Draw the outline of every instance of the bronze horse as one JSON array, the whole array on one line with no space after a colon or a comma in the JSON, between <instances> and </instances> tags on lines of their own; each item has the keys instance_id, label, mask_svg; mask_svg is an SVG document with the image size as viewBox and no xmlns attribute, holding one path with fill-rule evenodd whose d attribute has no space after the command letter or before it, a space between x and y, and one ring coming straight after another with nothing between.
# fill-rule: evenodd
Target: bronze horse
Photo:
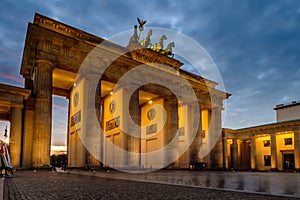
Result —
<instances>
[{"instance_id":1,"label":"bronze horse","mask_svg":"<svg viewBox=\"0 0 300 200\"><path fill-rule=\"evenodd\" d=\"M152 50L158 52L163 49L163 41L167 39L166 35L162 35L158 42L159 43L156 43L150 47Z\"/></svg>"},{"instance_id":2,"label":"bronze horse","mask_svg":"<svg viewBox=\"0 0 300 200\"><path fill-rule=\"evenodd\" d=\"M172 59L174 56L174 54L172 52L172 48L176 47L175 46L175 44L176 43L172 42L168 44L166 49L164 50L160 50L159 53L163 55L167 55L165 56L171 55Z\"/></svg>"},{"instance_id":3,"label":"bronze horse","mask_svg":"<svg viewBox=\"0 0 300 200\"><path fill-rule=\"evenodd\" d=\"M152 35L152 31L151 28L148 32L148 33L145 39L143 39L140 43L140 45L144 47L148 47L150 44L150 38Z\"/></svg>"}]
</instances>

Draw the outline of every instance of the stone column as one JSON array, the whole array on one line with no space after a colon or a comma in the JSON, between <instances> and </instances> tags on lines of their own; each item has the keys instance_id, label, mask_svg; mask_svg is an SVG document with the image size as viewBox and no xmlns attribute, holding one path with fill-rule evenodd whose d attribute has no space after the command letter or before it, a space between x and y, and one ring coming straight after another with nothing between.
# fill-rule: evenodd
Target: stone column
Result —
<instances>
[{"instance_id":1,"label":"stone column","mask_svg":"<svg viewBox=\"0 0 300 200\"><path fill-rule=\"evenodd\" d=\"M298 131L294 131L294 152L295 164L295 168L296 170L300 170L300 130L296 130Z\"/></svg>"},{"instance_id":2,"label":"stone column","mask_svg":"<svg viewBox=\"0 0 300 200\"><path fill-rule=\"evenodd\" d=\"M276 139L276 135L277 134L273 133L271 135L271 141L270 139L271 147L271 168L272 170L276 170L277 168L277 150Z\"/></svg>"},{"instance_id":3,"label":"stone column","mask_svg":"<svg viewBox=\"0 0 300 200\"><path fill-rule=\"evenodd\" d=\"M33 106L32 98L30 98L30 103L27 102L27 104L25 108L24 107L25 110L23 118L24 128L23 132L23 136L22 157L23 158L22 163L22 167L25 168L30 168L32 165L32 146L34 127L34 113ZM30 104L30 106L27 105Z\"/></svg>"},{"instance_id":4,"label":"stone column","mask_svg":"<svg viewBox=\"0 0 300 200\"><path fill-rule=\"evenodd\" d=\"M14 167L15 168L19 168L21 164L20 162L21 156L21 151L22 131L22 108L18 107L12 107L11 121L10 140L10 149L11 161Z\"/></svg>"},{"instance_id":5,"label":"stone column","mask_svg":"<svg viewBox=\"0 0 300 200\"><path fill-rule=\"evenodd\" d=\"M232 163L233 161L232 165L233 169L237 169L238 167L238 148L237 139L231 139L233 140L233 144L231 144L232 154Z\"/></svg>"},{"instance_id":6,"label":"stone column","mask_svg":"<svg viewBox=\"0 0 300 200\"><path fill-rule=\"evenodd\" d=\"M23 124L22 151L22 168L28 168L32 167L32 146L34 127L34 112L35 100L33 96L31 95L25 102L23 117L23 121L24 125ZM25 79L25 89L33 90L33 80L29 79Z\"/></svg>"},{"instance_id":7,"label":"stone column","mask_svg":"<svg viewBox=\"0 0 300 200\"><path fill-rule=\"evenodd\" d=\"M100 167L103 168L104 166L104 162L105 146L105 137L104 122L105 124L104 119L104 100L102 100L101 103L101 109L99 114L100 120L100 124L101 130L104 132L100 133L100 162L101 160Z\"/></svg>"},{"instance_id":8,"label":"stone column","mask_svg":"<svg viewBox=\"0 0 300 200\"><path fill-rule=\"evenodd\" d=\"M169 163L175 159L178 155L178 151L179 145L178 136L175 138L178 128L178 103L177 98L173 95L172 95L164 99L164 107L166 111L167 115L165 130L165 141L164 146L168 145L173 139L173 145L170 145L170 148L166 150L165 155L164 161L164 165L167 163ZM173 163L169 165L170 168L174 168L177 163Z\"/></svg>"},{"instance_id":9,"label":"stone column","mask_svg":"<svg viewBox=\"0 0 300 200\"><path fill-rule=\"evenodd\" d=\"M37 66L35 70L34 85L35 94L36 98L35 97L34 116L34 129L33 138L32 161L32 167L50 167L50 150L51 142L52 108L52 73L54 66L51 62L44 60L37 60Z\"/></svg>"},{"instance_id":10,"label":"stone column","mask_svg":"<svg viewBox=\"0 0 300 200\"><path fill-rule=\"evenodd\" d=\"M222 137L223 141L223 169L227 169L229 168L228 166L228 162L227 153L228 155L227 148L227 137L225 136Z\"/></svg>"},{"instance_id":11,"label":"stone column","mask_svg":"<svg viewBox=\"0 0 300 200\"><path fill-rule=\"evenodd\" d=\"M130 98L129 105L129 113L132 120L137 126L132 126L127 128L129 132L130 133L126 133L127 135L127 141L129 156L130 156L127 160L128 164L127 166L131 168L140 168L141 162L141 156L140 152L141 146L141 132L140 128L141 120L141 110L139 104L139 92L137 89L132 95Z\"/></svg>"},{"instance_id":12,"label":"stone column","mask_svg":"<svg viewBox=\"0 0 300 200\"><path fill-rule=\"evenodd\" d=\"M242 169L243 150L243 142L242 140L238 140L237 145L238 143L237 147L238 145L237 150L238 148L237 161L237 169Z\"/></svg>"},{"instance_id":13,"label":"stone column","mask_svg":"<svg viewBox=\"0 0 300 200\"><path fill-rule=\"evenodd\" d=\"M215 169L221 169L223 165L223 155L222 136L222 122L221 117L222 107L219 106L212 109L211 115L210 134L209 132L211 139L211 160L212 164L211 167Z\"/></svg>"},{"instance_id":14,"label":"stone column","mask_svg":"<svg viewBox=\"0 0 300 200\"><path fill-rule=\"evenodd\" d=\"M251 139L251 170L255 170L256 168L256 140L255 136L252 136Z\"/></svg>"},{"instance_id":15,"label":"stone column","mask_svg":"<svg viewBox=\"0 0 300 200\"><path fill-rule=\"evenodd\" d=\"M200 162L199 157L203 158L199 155L200 151L199 153L202 143L202 114L201 116L202 105L194 105L189 105L188 108L188 112L187 116L189 120L188 121L188 128L190 131L190 135L187 136L188 140L188 143L192 143L191 144L189 148L189 158L190 162ZM195 115L197 110L199 111L199 116ZM193 138L192 139L192 134L195 134L195 137ZM197 120L198 122L198 127L197 124ZM198 106L198 109L197 109L197 106Z\"/></svg>"},{"instance_id":16,"label":"stone column","mask_svg":"<svg viewBox=\"0 0 300 200\"><path fill-rule=\"evenodd\" d=\"M84 107L87 111L85 117L86 117L85 122L86 138L84 138L86 141L86 162L88 168L93 168L100 167L100 158L101 148L100 144L102 143L102 135L100 132L99 127L101 127L100 118L101 96L101 84L98 75L91 74L86 77L86 81L85 99L86 104Z\"/></svg>"},{"instance_id":17,"label":"stone column","mask_svg":"<svg viewBox=\"0 0 300 200\"><path fill-rule=\"evenodd\" d=\"M71 156L72 152L71 154L70 140L71 142L70 135L71 135L70 132L70 115L71 103L71 99L72 97L70 92L69 96L68 109L68 113L67 128L67 160L66 167L70 167L72 166L71 162L72 163Z\"/></svg>"},{"instance_id":18,"label":"stone column","mask_svg":"<svg viewBox=\"0 0 300 200\"><path fill-rule=\"evenodd\" d=\"M246 138L245 140L242 140L241 145L241 152L240 165L240 169L245 169L243 170L247 169L247 171L250 167L250 147L249 149L250 145L249 142Z\"/></svg>"}]
</instances>

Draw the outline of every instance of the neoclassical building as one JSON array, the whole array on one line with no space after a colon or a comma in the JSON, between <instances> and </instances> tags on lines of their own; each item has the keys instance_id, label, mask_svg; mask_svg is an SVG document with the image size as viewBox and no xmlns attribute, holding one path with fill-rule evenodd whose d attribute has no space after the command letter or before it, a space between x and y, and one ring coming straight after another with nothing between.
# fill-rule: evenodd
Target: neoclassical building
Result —
<instances>
[{"instance_id":1,"label":"neoclassical building","mask_svg":"<svg viewBox=\"0 0 300 200\"><path fill-rule=\"evenodd\" d=\"M262 125L235 130L229 129L223 129L224 167L228 169L240 169L244 170L248 169L265 171L266 170L300 170L300 102L294 101L287 104L279 104L273 109L276 111L277 121L276 123Z\"/></svg>"}]
</instances>

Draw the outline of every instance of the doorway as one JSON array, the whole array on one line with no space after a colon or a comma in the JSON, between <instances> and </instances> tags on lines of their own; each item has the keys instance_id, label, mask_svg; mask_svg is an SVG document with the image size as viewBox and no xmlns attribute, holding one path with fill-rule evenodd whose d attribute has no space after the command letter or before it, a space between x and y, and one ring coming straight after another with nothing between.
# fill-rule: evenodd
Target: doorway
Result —
<instances>
[{"instance_id":1,"label":"doorway","mask_svg":"<svg viewBox=\"0 0 300 200\"><path fill-rule=\"evenodd\" d=\"M117 133L113 134L106 136L105 145L105 163L106 167L112 167L112 168L116 167L120 167L122 163L122 153L121 149L122 145L121 135L120 133Z\"/></svg>"},{"instance_id":2,"label":"doorway","mask_svg":"<svg viewBox=\"0 0 300 200\"><path fill-rule=\"evenodd\" d=\"M293 170L294 168L294 153L283 153L283 169L286 170Z\"/></svg>"}]
</instances>

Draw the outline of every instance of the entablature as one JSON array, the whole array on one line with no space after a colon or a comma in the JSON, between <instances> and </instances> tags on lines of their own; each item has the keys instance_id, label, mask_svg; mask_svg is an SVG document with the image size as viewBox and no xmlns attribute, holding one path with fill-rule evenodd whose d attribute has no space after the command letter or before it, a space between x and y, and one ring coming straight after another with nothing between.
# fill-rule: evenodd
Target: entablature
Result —
<instances>
[{"instance_id":1,"label":"entablature","mask_svg":"<svg viewBox=\"0 0 300 200\"><path fill-rule=\"evenodd\" d=\"M254 137L258 135L269 134L269 135L274 134L281 133L279 132L294 131L299 131L300 129L300 119L296 119L298 120L294 120L288 121L275 123L257 126L240 129L235 130L231 129L223 129L223 133L227 136L230 137L234 136L236 138L249 138Z\"/></svg>"}]
</instances>

